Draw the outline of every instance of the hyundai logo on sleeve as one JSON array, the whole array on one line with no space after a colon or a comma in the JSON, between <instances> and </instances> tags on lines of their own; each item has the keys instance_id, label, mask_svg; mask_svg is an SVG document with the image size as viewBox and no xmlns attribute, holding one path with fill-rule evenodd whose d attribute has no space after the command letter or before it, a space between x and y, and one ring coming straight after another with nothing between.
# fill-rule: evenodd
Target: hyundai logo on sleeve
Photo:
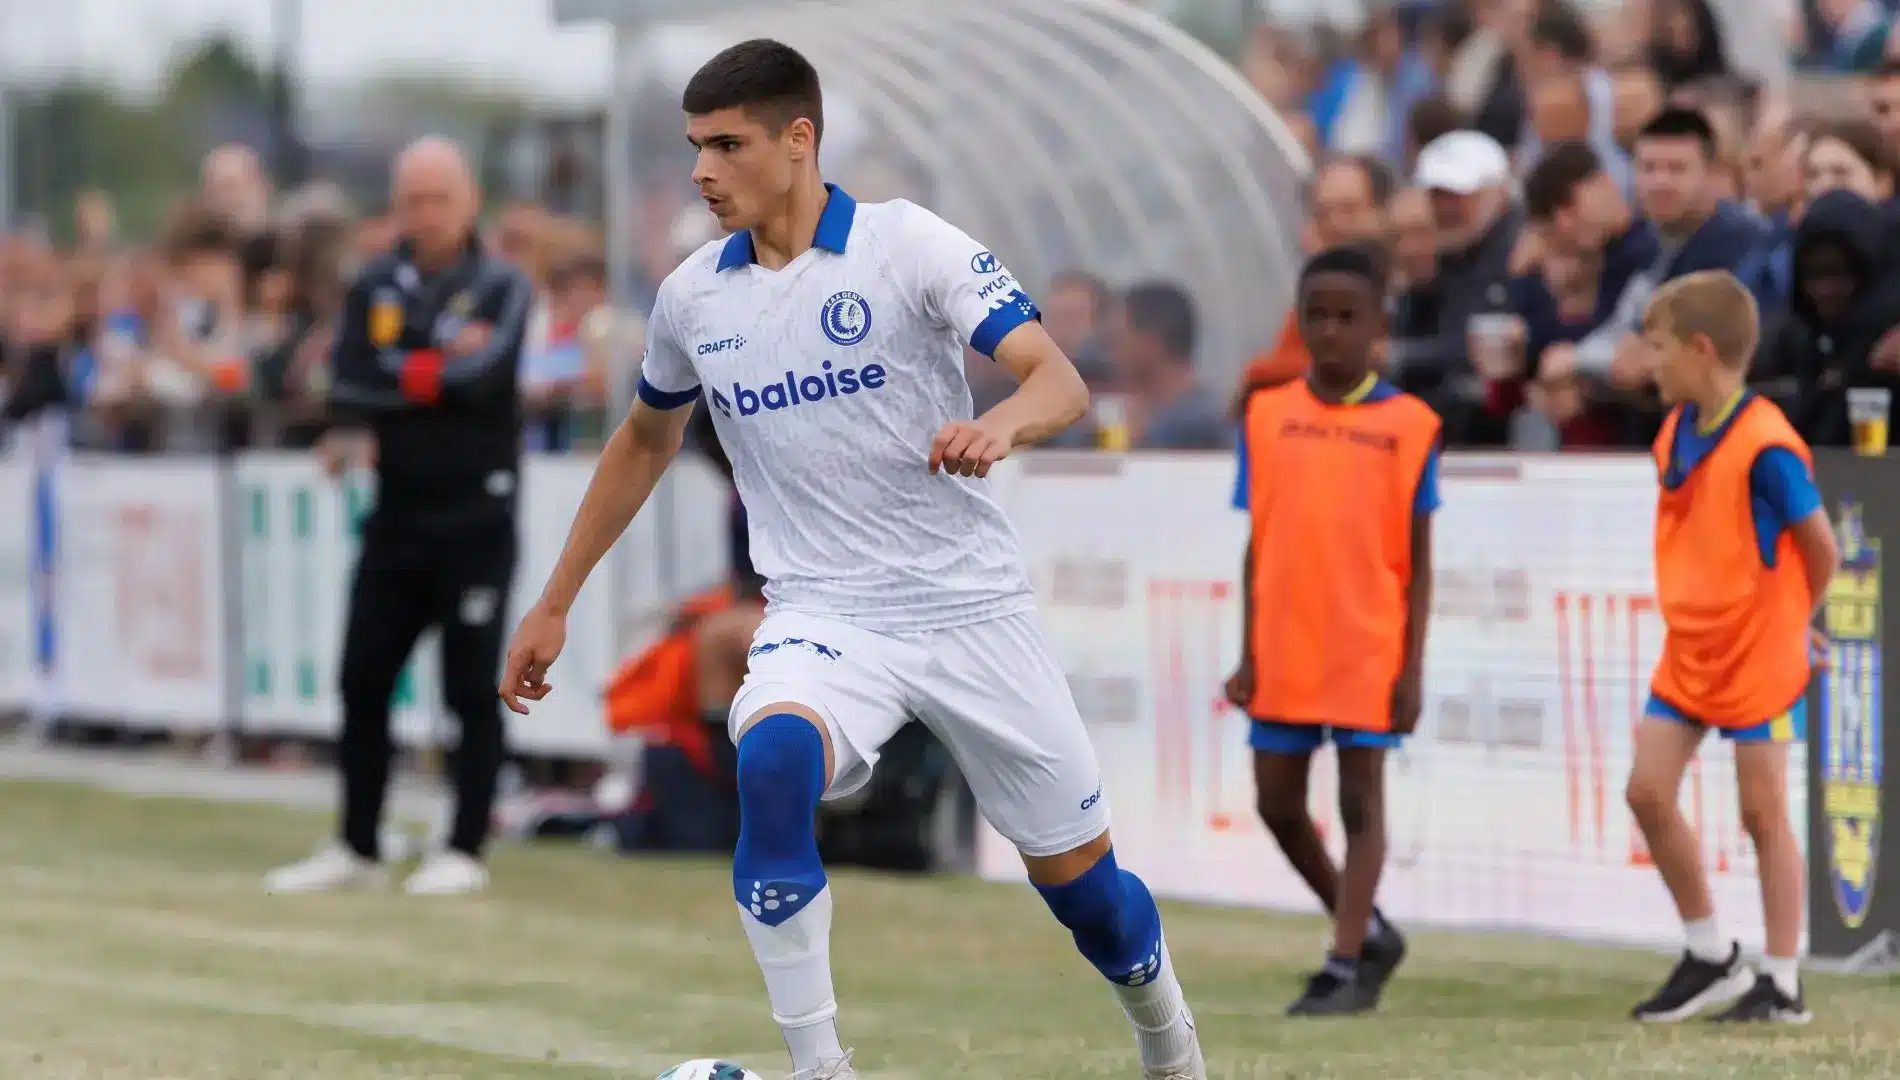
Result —
<instances>
[{"instance_id":1,"label":"hyundai logo on sleeve","mask_svg":"<svg viewBox=\"0 0 1900 1080\"><path fill-rule=\"evenodd\" d=\"M984 275L996 273L1002 269L1001 261L992 253L986 250L973 255L970 265L973 272Z\"/></svg>"}]
</instances>

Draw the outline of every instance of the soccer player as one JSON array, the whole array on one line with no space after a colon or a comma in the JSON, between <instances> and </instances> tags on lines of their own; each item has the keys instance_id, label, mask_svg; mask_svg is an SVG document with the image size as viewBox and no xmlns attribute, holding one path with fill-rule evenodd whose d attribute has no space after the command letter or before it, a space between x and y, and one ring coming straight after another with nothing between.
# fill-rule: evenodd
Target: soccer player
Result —
<instances>
[{"instance_id":1,"label":"soccer player","mask_svg":"<svg viewBox=\"0 0 1900 1080\"><path fill-rule=\"evenodd\" d=\"M991 252L930 212L904 201L861 205L819 177L822 105L818 75L802 55L777 41L753 40L726 49L693 75L682 97L689 138L699 151L693 180L729 236L693 254L660 287L650 322L637 402L604 451L556 569L513 640L501 692L517 712L549 693L546 674L563 644L565 616L585 577L639 510L679 445L688 406L704 389L749 517L751 552L769 598L744 683L730 710L742 820L732 877L736 901L799 1080L855 1077L838 1032L828 944L834 903L813 837L817 803L861 788L886 741L911 717L928 724L956 757L986 818L1021 851L1030 880L1086 958L1108 979L1134 1028L1145 1078L1203 1080L1206 1069L1148 888L1115 860L1096 756L1036 613L1015 534L982 480L1000 458L1068 427L1088 405L1083 380L1036 320L1037 308ZM1020 384L1011 396L974 420L962 359L966 346L999 362Z\"/></svg>"},{"instance_id":2,"label":"soccer player","mask_svg":"<svg viewBox=\"0 0 1900 1080\"><path fill-rule=\"evenodd\" d=\"M1386 753L1416 728L1420 713L1423 654L1431 593L1431 515L1439 506L1437 467L1440 420L1428 406L1376 376L1373 352L1386 333L1382 260L1366 249L1347 247L1320 252L1303 267L1296 302L1299 331L1313 358L1307 378L1253 393L1245 410L1235 505L1251 512L1252 534L1244 560L1243 649L1241 664L1226 686L1229 699L1249 714L1259 814L1292 865L1335 921L1333 950L1288 1012L1297 1015L1335 1015L1370 1011L1405 954L1406 943L1373 902L1385 859L1384 770ZM1344 867L1336 871L1307 809L1312 754L1329 740L1337 751L1340 815L1347 843Z\"/></svg>"},{"instance_id":3,"label":"soccer player","mask_svg":"<svg viewBox=\"0 0 1900 1080\"><path fill-rule=\"evenodd\" d=\"M1797 951L1804 910L1804 867L1787 800L1790 745L1805 738L1805 699L1813 662L1825 659L1825 639L1811 622L1839 560L1837 545L1812 476L1809 449L1773 403L1748 391L1743 381L1760 332L1756 305L1748 291L1726 271L1707 271L1679 277L1660 288L1644 312L1643 335L1656 360L1655 378L1663 398L1674 406L1653 446L1661 483L1655 530L1657 590L1667 634L1637 732L1627 801L1685 926L1686 951L1662 987L1632 1010L1636 1020L1671 1023L1720 1009L1723 1021L1808 1021L1798 973ZM1759 978L1742 963L1739 945L1719 932L1697 838L1678 807L1683 771L1710 729L1733 743L1741 819L1758 855L1767 948Z\"/></svg>"}]
</instances>

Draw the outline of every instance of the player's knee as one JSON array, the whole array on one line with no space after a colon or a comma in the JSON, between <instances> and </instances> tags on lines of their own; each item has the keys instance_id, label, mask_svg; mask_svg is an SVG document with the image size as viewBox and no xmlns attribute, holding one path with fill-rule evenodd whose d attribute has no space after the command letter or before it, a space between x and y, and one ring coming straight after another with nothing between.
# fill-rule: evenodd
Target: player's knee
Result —
<instances>
[{"instance_id":1,"label":"player's knee","mask_svg":"<svg viewBox=\"0 0 1900 1080\"><path fill-rule=\"evenodd\" d=\"M1640 822L1654 822L1667 813L1675 800L1675 793L1668 790L1654 778L1639 773L1631 776L1625 790L1625 801L1633 816Z\"/></svg>"},{"instance_id":2,"label":"player's knee","mask_svg":"<svg viewBox=\"0 0 1900 1080\"><path fill-rule=\"evenodd\" d=\"M743 907L759 909L753 914L772 926L795 913L825 882L814 836L815 810L826 785L824 741L811 720L792 714L772 714L756 722L742 735L738 747L736 774L742 826L734 855L734 895Z\"/></svg>"},{"instance_id":3,"label":"player's knee","mask_svg":"<svg viewBox=\"0 0 1900 1080\"><path fill-rule=\"evenodd\" d=\"M1368 835L1383 827L1383 792L1371 785L1349 785L1342 787L1339 797L1339 806L1342 829L1348 838Z\"/></svg>"},{"instance_id":4,"label":"player's knee","mask_svg":"<svg viewBox=\"0 0 1900 1080\"><path fill-rule=\"evenodd\" d=\"M1079 951L1109 980L1126 985L1140 985L1154 978L1159 971L1161 944L1160 916L1150 892L1138 876L1119 868L1111 849L1079 878L1059 886L1036 886L1058 921L1071 932Z\"/></svg>"},{"instance_id":5,"label":"player's knee","mask_svg":"<svg viewBox=\"0 0 1900 1080\"><path fill-rule=\"evenodd\" d=\"M1770 846L1785 833L1792 833L1792 824L1785 808L1779 798L1772 794L1765 797L1748 798L1746 792L1740 808L1741 826L1758 850L1763 847L1765 840Z\"/></svg>"},{"instance_id":6,"label":"player's knee","mask_svg":"<svg viewBox=\"0 0 1900 1080\"><path fill-rule=\"evenodd\" d=\"M1302 793L1290 793L1285 791L1269 789L1259 791L1256 796L1256 810L1263 824L1275 835L1304 827L1308 822L1308 810Z\"/></svg>"}]
</instances>

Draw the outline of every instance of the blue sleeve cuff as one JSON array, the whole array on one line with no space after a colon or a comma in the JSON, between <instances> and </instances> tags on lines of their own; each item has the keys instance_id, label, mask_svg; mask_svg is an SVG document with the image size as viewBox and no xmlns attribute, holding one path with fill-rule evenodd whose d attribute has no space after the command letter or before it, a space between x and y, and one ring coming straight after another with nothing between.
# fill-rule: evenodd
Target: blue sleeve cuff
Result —
<instances>
[{"instance_id":1,"label":"blue sleeve cuff","mask_svg":"<svg viewBox=\"0 0 1900 1080\"><path fill-rule=\"evenodd\" d=\"M1428 515L1437 511L1442 505L1439 481L1440 450L1433 449L1427 457L1415 495L1414 508L1415 515Z\"/></svg>"},{"instance_id":2,"label":"blue sleeve cuff","mask_svg":"<svg viewBox=\"0 0 1900 1080\"><path fill-rule=\"evenodd\" d=\"M992 309L969 337L969 346L984 357L993 357L995 350L1005 337L1023 324L1041 317L1040 308L1025 294L1018 289L1004 299L1000 305Z\"/></svg>"},{"instance_id":3,"label":"blue sleeve cuff","mask_svg":"<svg viewBox=\"0 0 1900 1080\"><path fill-rule=\"evenodd\" d=\"M1240 431L1237 440L1236 469L1235 481L1231 502L1234 509L1245 512L1250 510L1250 477L1248 447L1244 426Z\"/></svg>"},{"instance_id":4,"label":"blue sleeve cuff","mask_svg":"<svg viewBox=\"0 0 1900 1080\"><path fill-rule=\"evenodd\" d=\"M643 375L639 380L637 390L638 399L647 406L662 411L670 411L694 403L700 395L699 386L681 391L665 391L653 386Z\"/></svg>"}]
</instances>

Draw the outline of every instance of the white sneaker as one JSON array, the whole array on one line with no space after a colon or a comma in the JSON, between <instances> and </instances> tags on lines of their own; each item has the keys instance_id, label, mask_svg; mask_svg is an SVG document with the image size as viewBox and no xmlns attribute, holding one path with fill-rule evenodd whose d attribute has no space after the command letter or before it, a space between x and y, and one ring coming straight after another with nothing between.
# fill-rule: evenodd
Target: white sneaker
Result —
<instances>
[{"instance_id":1,"label":"white sneaker","mask_svg":"<svg viewBox=\"0 0 1900 1080\"><path fill-rule=\"evenodd\" d=\"M1196 1035L1191 1059L1186 1065L1157 1071L1144 1070L1144 1080L1207 1080L1207 1072L1202 1051ZM1192 1031L1192 1018L1188 1019L1189 1026Z\"/></svg>"},{"instance_id":2,"label":"white sneaker","mask_svg":"<svg viewBox=\"0 0 1900 1080\"><path fill-rule=\"evenodd\" d=\"M418 870L407 879L403 890L412 895L448 896L475 893L485 889L488 879L487 871L482 862L462 852L451 850L443 850L427 856Z\"/></svg>"},{"instance_id":3,"label":"white sneaker","mask_svg":"<svg viewBox=\"0 0 1900 1080\"><path fill-rule=\"evenodd\" d=\"M274 870L265 877L265 890L272 894L297 894L359 889L372 889L385 887L388 880L386 872L377 862L363 857L339 842L330 842L306 859Z\"/></svg>"},{"instance_id":4,"label":"white sneaker","mask_svg":"<svg viewBox=\"0 0 1900 1080\"><path fill-rule=\"evenodd\" d=\"M815 1069L793 1074L790 1080L857 1080L857 1075L850 1062L851 1049L846 1049L844 1057L824 1064Z\"/></svg>"}]
</instances>

